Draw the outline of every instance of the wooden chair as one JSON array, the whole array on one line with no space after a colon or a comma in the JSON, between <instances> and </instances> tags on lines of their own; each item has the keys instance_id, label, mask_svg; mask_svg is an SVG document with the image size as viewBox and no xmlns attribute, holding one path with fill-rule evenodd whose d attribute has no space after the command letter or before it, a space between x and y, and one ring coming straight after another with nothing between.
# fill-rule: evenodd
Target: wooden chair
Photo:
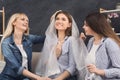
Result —
<instances>
[{"instance_id":1,"label":"wooden chair","mask_svg":"<svg viewBox=\"0 0 120 80\"><path fill-rule=\"evenodd\" d=\"M5 28L5 11L4 6L0 11L0 16L2 16L1 22L2 20L2 26L0 26L2 30L1 31L2 34L0 34L1 37L4 32Z\"/></svg>"}]
</instances>

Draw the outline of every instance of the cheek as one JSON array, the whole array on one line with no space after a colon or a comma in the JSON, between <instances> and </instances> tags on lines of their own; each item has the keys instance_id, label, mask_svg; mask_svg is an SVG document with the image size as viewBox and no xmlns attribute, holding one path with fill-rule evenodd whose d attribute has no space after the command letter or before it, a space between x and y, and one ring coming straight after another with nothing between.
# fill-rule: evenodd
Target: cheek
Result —
<instances>
[{"instance_id":1,"label":"cheek","mask_svg":"<svg viewBox=\"0 0 120 80\"><path fill-rule=\"evenodd\" d=\"M66 21L65 28L67 28L71 27L70 23L67 23Z\"/></svg>"},{"instance_id":2,"label":"cheek","mask_svg":"<svg viewBox=\"0 0 120 80\"><path fill-rule=\"evenodd\" d=\"M88 28L85 26L83 26L83 29L86 31Z\"/></svg>"},{"instance_id":3,"label":"cheek","mask_svg":"<svg viewBox=\"0 0 120 80\"><path fill-rule=\"evenodd\" d=\"M89 34L90 33L90 29L87 27L83 27L83 29L84 29L86 34Z\"/></svg>"},{"instance_id":4,"label":"cheek","mask_svg":"<svg viewBox=\"0 0 120 80\"><path fill-rule=\"evenodd\" d=\"M58 24L56 23L54 24L55 28L56 28Z\"/></svg>"},{"instance_id":5,"label":"cheek","mask_svg":"<svg viewBox=\"0 0 120 80\"><path fill-rule=\"evenodd\" d=\"M90 29L88 29L85 31L87 35L92 35L93 33L94 32Z\"/></svg>"}]
</instances>

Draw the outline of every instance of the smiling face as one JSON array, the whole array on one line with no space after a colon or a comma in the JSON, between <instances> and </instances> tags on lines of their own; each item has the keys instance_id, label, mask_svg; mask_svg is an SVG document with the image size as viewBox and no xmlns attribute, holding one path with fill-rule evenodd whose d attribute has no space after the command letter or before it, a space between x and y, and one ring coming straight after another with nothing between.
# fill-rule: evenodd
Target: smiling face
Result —
<instances>
[{"instance_id":1,"label":"smiling face","mask_svg":"<svg viewBox=\"0 0 120 80\"><path fill-rule=\"evenodd\" d=\"M20 16L16 18L16 19L13 23L14 29L16 29L20 31L24 32L28 30L28 26L29 22L28 17L25 15L21 14Z\"/></svg>"},{"instance_id":2,"label":"smiling face","mask_svg":"<svg viewBox=\"0 0 120 80\"><path fill-rule=\"evenodd\" d=\"M64 31L68 28L71 27L71 23L70 23L68 18L67 17L67 16L62 13L58 14L56 17L55 23L55 27L59 32L59 30Z\"/></svg>"}]
</instances>

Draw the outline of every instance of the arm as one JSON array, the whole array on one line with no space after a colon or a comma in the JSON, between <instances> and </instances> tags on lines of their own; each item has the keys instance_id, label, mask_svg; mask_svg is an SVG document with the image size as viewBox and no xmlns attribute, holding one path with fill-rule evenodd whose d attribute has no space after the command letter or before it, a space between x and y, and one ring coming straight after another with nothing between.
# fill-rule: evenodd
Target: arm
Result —
<instances>
[{"instance_id":1,"label":"arm","mask_svg":"<svg viewBox=\"0 0 120 80\"><path fill-rule=\"evenodd\" d=\"M67 48L68 48L68 52L64 54L69 54L65 56L68 56L69 61L68 59L69 62L67 63L69 63L67 68L64 72L60 74L61 75L57 77L57 80L62 80L67 78L71 75L74 75L74 73L76 70L76 63L75 65L73 54L71 49L72 47L71 48L71 43L70 39L72 38L69 38L68 43L68 47L64 46ZM56 80L56 79L55 78L55 80Z\"/></svg>"},{"instance_id":2,"label":"arm","mask_svg":"<svg viewBox=\"0 0 120 80\"><path fill-rule=\"evenodd\" d=\"M69 57L70 60L69 60L69 65L68 68L62 73L55 80L63 80L69 77L70 75L73 75L75 71L75 65L72 58L74 57L70 55L68 55L71 56L71 57ZM72 58L71 58L72 57Z\"/></svg>"},{"instance_id":3,"label":"arm","mask_svg":"<svg viewBox=\"0 0 120 80\"><path fill-rule=\"evenodd\" d=\"M36 80L40 79L41 80L41 77L38 76L32 73L25 69L24 69L22 73L23 75L30 78L34 80Z\"/></svg>"},{"instance_id":4,"label":"arm","mask_svg":"<svg viewBox=\"0 0 120 80\"><path fill-rule=\"evenodd\" d=\"M68 71L64 71L63 73L53 80L63 80L67 78L69 75L70 77L70 73Z\"/></svg>"},{"instance_id":5,"label":"arm","mask_svg":"<svg viewBox=\"0 0 120 80\"><path fill-rule=\"evenodd\" d=\"M41 36L33 35L29 35L29 39L35 44L40 43L44 43L45 37L46 36Z\"/></svg>"},{"instance_id":6,"label":"arm","mask_svg":"<svg viewBox=\"0 0 120 80\"><path fill-rule=\"evenodd\" d=\"M16 58L13 54L12 50L11 50L10 46L13 46L7 42L3 42L1 46L2 52L4 56L4 59L8 62L10 63L8 64L12 66L8 66L16 72L16 74L21 75L22 71L22 70L25 68L21 66L19 62L18 62Z\"/></svg>"},{"instance_id":7,"label":"arm","mask_svg":"<svg viewBox=\"0 0 120 80\"><path fill-rule=\"evenodd\" d=\"M105 71L103 69L99 69L93 64L89 64L88 66L87 64L88 71L92 73L94 73L101 76L105 76Z\"/></svg>"},{"instance_id":8,"label":"arm","mask_svg":"<svg viewBox=\"0 0 120 80\"><path fill-rule=\"evenodd\" d=\"M110 78L119 77L120 79L120 48L117 43L110 39L108 39L108 42L106 44L106 50L110 59L111 63L111 65L109 69L105 69L104 72L105 70L105 77Z\"/></svg>"},{"instance_id":9,"label":"arm","mask_svg":"<svg viewBox=\"0 0 120 80\"><path fill-rule=\"evenodd\" d=\"M120 49L118 45L112 40L110 39L106 39L105 43L104 41L106 51L107 53L108 58L110 61L110 63L107 63L110 65L108 67L110 68L104 69L100 69L96 68L96 66L92 64L91 64L87 66L89 71L96 74L103 76L105 76L107 78L114 78L119 77L120 79Z\"/></svg>"},{"instance_id":10,"label":"arm","mask_svg":"<svg viewBox=\"0 0 120 80\"><path fill-rule=\"evenodd\" d=\"M37 75L32 73L29 71L25 69L24 69L22 73L24 76L28 77L33 80L52 80L49 78L45 77L41 77Z\"/></svg>"},{"instance_id":11,"label":"arm","mask_svg":"<svg viewBox=\"0 0 120 80\"><path fill-rule=\"evenodd\" d=\"M21 75L23 75L32 79L37 80L42 80L47 79L50 80L47 78L42 78L34 74L27 70L23 67L21 66L19 62L17 62L17 60L13 54L12 49L11 51L10 45L11 47L13 46L8 43L4 42L2 44L2 52L4 56L5 60L9 62L9 65L12 65L10 66L8 66L16 72L16 74Z\"/></svg>"}]
</instances>

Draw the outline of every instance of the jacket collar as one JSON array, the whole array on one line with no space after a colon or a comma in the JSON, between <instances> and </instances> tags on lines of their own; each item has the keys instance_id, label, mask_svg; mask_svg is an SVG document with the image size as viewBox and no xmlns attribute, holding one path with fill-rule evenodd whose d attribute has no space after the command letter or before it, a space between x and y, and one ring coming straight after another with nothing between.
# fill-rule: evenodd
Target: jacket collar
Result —
<instances>
[{"instance_id":1,"label":"jacket collar","mask_svg":"<svg viewBox=\"0 0 120 80\"><path fill-rule=\"evenodd\" d=\"M12 44L16 43L14 41L14 34L11 34L10 41L11 45ZM27 40L27 36L25 35L23 35L22 40L22 41Z\"/></svg>"},{"instance_id":2,"label":"jacket collar","mask_svg":"<svg viewBox=\"0 0 120 80\"><path fill-rule=\"evenodd\" d=\"M89 43L88 50L89 52L91 48L92 48L94 40L94 36L93 39L92 37ZM103 37L101 40L100 44L98 48L103 44L107 37Z\"/></svg>"}]
</instances>

